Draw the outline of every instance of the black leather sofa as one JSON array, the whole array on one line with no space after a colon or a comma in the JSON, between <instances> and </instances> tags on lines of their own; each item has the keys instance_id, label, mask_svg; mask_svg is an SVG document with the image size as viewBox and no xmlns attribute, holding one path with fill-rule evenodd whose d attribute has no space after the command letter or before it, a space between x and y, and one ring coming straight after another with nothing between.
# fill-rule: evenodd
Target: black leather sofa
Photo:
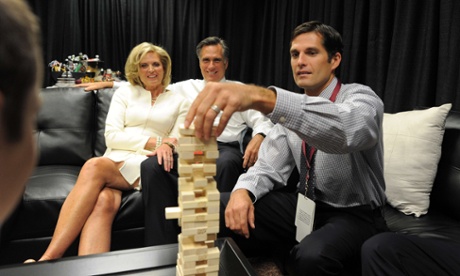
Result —
<instances>
[{"instance_id":1,"label":"black leather sofa","mask_svg":"<svg viewBox=\"0 0 460 276\"><path fill-rule=\"evenodd\" d=\"M454 242L460 243L460 112L454 111L450 111L447 118L445 128L445 132L442 145L442 152L430 199L430 206L427 214L420 217L407 216L388 205L384 208L384 214L387 224L391 231L423 237L428 237L444 239Z\"/></svg>"},{"instance_id":2,"label":"black leather sofa","mask_svg":"<svg viewBox=\"0 0 460 276\"><path fill-rule=\"evenodd\" d=\"M29 258L39 258L46 248L52 236L62 204L75 183L81 167L88 158L102 155L106 149L104 135L105 119L114 89L109 89L87 92L80 88L51 88L41 90L42 106L38 116L36 138L39 155L37 166L26 186L23 197L15 211L5 223L0 231L0 265L20 263ZM112 243L112 250L116 250L141 247L144 245L144 213L141 192L137 191L124 192L120 210L114 221ZM77 241L66 251L66 256L77 255Z\"/></svg>"},{"instance_id":3,"label":"black leather sofa","mask_svg":"<svg viewBox=\"0 0 460 276\"><path fill-rule=\"evenodd\" d=\"M0 265L20 263L29 258L38 258L45 250L52 236L62 203L73 186L83 163L89 158L102 155L105 149L104 134L105 119L114 89L85 92L79 88L54 88L41 91L43 103L38 116L36 137L39 153L37 167L26 186L22 200L15 211L2 227L0 234ZM433 237L460 242L460 112L450 111L446 123L446 128L443 140L441 157L431 196L429 213L420 217L407 216L388 205L384 208L384 215L391 231L426 237ZM117 250L142 247L144 236L144 214L141 193L137 191L130 191L123 194L122 205L113 225L112 250ZM77 241L66 251L66 256L77 255ZM289 271L283 260L279 260L284 270ZM352 272L360 271L357 266Z\"/></svg>"}]
</instances>

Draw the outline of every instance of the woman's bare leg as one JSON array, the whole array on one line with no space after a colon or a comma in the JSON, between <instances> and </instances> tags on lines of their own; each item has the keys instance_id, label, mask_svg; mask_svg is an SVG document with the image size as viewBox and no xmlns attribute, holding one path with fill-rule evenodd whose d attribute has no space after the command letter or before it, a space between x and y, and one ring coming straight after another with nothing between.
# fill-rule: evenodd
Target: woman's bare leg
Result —
<instances>
[{"instance_id":1,"label":"woman's bare leg","mask_svg":"<svg viewBox=\"0 0 460 276\"><path fill-rule=\"evenodd\" d=\"M80 174L74 187L66 199L62 207L54 234L50 244L40 260L47 260L59 258L64 254L67 249L80 233L83 227L95 205L100 192L105 187L111 187L116 189L125 190L133 188L126 181L121 174L118 169L120 165L107 158L101 157L89 159L82 168Z\"/></svg>"},{"instance_id":2,"label":"woman's bare leg","mask_svg":"<svg viewBox=\"0 0 460 276\"><path fill-rule=\"evenodd\" d=\"M113 221L120 207L122 193L120 190L108 188L104 188L100 193L95 206L82 229L80 236L78 255L85 255L101 253L110 251L111 235Z\"/></svg>"}]
</instances>

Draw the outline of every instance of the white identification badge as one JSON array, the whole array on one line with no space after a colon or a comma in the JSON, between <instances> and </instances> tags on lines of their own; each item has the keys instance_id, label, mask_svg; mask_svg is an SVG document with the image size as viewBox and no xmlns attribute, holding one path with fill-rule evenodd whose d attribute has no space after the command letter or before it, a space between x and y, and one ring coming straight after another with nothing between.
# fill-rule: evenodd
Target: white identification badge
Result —
<instances>
[{"instance_id":1,"label":"white identification badge","mask_svg":"<svg viewBox=\"0 0 460 276\"><path fill-rule=\"evenodd\" d=\"M297 228L296 233L296 239L299 243L305 237L311 233L313 229L315 213L315 209L316 205L314 201L305 196L298 192L298 199L296 211L295 224Z\"/></svg>"}]
</instances>

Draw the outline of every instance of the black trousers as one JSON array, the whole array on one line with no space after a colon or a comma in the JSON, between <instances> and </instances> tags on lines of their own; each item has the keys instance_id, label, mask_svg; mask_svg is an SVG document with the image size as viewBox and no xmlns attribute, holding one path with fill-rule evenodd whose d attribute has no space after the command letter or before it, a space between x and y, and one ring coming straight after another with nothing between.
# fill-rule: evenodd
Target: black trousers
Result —
<instances>
[{"instance_id":1,"label":"black trousers","mask_svg":"<svg viewBox=\"0 0 460 276\"><path fill-rule=\"evenodd\" d=\"M239 142L224 143L218 142L219 157L216 161L217 170L216 174L215 179L217 183L217 187L220 192L231 192L241 174L244 173L243 164L243 155L241 151Z\"/></svg>"},{"instance_id":2,"label":"black trousers","mask_svg":"<svg viewBox=\"0 0 460 276\"><path fill-rule=\"evenodd\" d=\"M360 250L363 243L370 237L387 229L384 219L381 214L380 209L374 211L368 206L364 206L348 208L335 208L322 203L317 203L315 217L314 231L299 243L295 239L296 227L294 223L297 200L297 193L281 192L272 191L254 204L255 210L255 229L250 230L250 238L246 239L234 233L225 226L225 217L224 213L229 197L229 193L221 193L221 215L220 236L229 236L233 238L246 255L260 254L264 252L283 251L289 252L289 259L297 275L344 275L348 270L358 267L358 272L352 270L352 275L359 275L360 261Z\"/></svg>"},{"instance_id":3,"label":"black trousers","mask_svg":"<svg viewBox=\"0 0 460 276\"><path fill-rule=\"evenodd\" d=\"M370 275L407 276L460 275L460 244L455 242L433 238L423 238L416 236L393 233L382 233L373 237L366 241L362 248L362 272L365 276Z\"/></svg>"},{"instance_id":4,"label":"black trousers","mask_svg":"<svg viewBox=\"0 0 460 276\"><path fill-rule=\"evenodd\" d=\"M165 215L165 207L171 207L178 206L178 187L177 154L174 154L174 166L171 172L167 172L158 163L156 156L150 157L141 164L141 172L142 194L145 210L145 245L148 246L175 243L177 242L177 236L180 232L180 228L176 219L172 220L166 220ZM217 162L217 173L215 177L219 191L231 191L236 183L240 174L244 172L242 166L242 156L238 142L232 143L218 143L219 155Z\"/></svg>"},{"instance_id":5,"label":"black trousers","mask_svg":"<svg viewBox=\"0 0 460 276\"><path fill-rule=\"evenodd\" d=\"M166 172L158 163L156 156L150 157L141 164L141 173L142 195L144 204L145 224L145 245L147 246L177 243L177 237L180 232L177 219L170 220L166 220L165 213L165 208L178 206L178 183L177 160L177 154L174 154L174 167L170 172Z\"/></svg>"}]
</instances>

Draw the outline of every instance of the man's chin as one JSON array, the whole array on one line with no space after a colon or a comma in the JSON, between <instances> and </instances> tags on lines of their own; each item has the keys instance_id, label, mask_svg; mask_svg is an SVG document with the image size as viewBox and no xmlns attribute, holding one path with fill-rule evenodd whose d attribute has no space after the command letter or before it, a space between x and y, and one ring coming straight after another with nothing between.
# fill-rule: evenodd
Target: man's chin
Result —
<instances>
[{"instance_id":1,"label":"man's chin","mask_svg":"<svg viewBox=\"0 0 460 276\"><path fill-rule=\"evenodd\" d=\"M305 79L297 79L296 82L297 86L303 89L305 89L309 87L311 87L311 82Z\"/></svg>"},{"instance_id":2,"label":"man's chin","mask_svg":"<svg viewBox=\"0 0 460 276\"><path fill-rule=\"evenodd\" d=\"M221 80L215 77L210 77L208 76L206 80L209 82L217 82Z\"/></svg>"}]
</instances>

